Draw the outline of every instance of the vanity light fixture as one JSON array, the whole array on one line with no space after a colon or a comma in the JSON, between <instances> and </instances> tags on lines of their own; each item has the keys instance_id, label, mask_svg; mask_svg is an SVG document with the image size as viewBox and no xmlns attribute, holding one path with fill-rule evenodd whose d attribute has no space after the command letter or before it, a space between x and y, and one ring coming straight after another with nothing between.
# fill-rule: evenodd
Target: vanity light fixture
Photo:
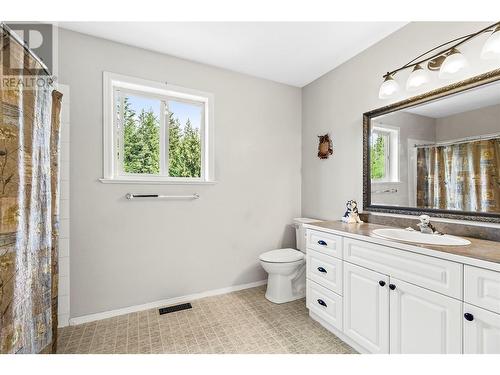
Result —
<instances>
[{"instance_id":1,"label":"vanity light fixture","mask_svg":"<svg viewBox=\"0 0 500 375\"><path fill-rule=\"evenodd\" d=\"M395 96L399 90L399 84L395 78L396 74L404 70L413 69L406 83L406 90L411 91L416 90L430 81L429 71L439 71L439 78L444 79L448 79L467 66L467 59L460 51L458 47L468 42L478 36L487 33L492 33L483 46L481 53L481 58L485 59L500 58L500 21L474 33L463 36L444 43L418 56L406 64L392 71L388 72L383 76L384 80L379 89L379 99L386 99Z\"/></svg>"},{"instance_id":2,"label":"vanity light fixture","mask_svg":"<svg viewBox=\"0 0 500 375\"><path fill-rule=\"evenodd\" d=\"M430 81L429 72L421 67L421 65L417 64L414 68L407 81L406 85L406 89L409 91L413 91L426 84Z\"/></svg>"},{"instance_id":3,"label":"vanity light fixture","mask_svg":"<svg viewBox=\"0 0 500 375\"><path fill-rule=\"evenodd\" d=\"M498 25L485 43L482 49L481 56L482 59L489 59L500 58L500 25Z\"/></svg>"},{"instance_id":4,"label":"vanity light fixture","mask_svg":"<svg viewBox=\"0 0 500 375\"><path fill-rule=\"evenodd\" d=\"M383 99L392 97L395 93L399 91L399 85L397 81L392 77L392 75L387 74L385 77L384 81L380 87L379 92L379 98Z\"/></svg>"},{"instance_id":5,"label":"vanity light fixture","mask_svg":"<svg viewBox=\"0 0 500 375\"><path fill-rule=\"evenodd\" d=\"M447 52L445 60L443 62L439 71L439 78L444 79L452 78L454 74L458 72L467 66L467 61L463 54L456 48L452 48L449 52Z\"/></svg>"}]
</instances>

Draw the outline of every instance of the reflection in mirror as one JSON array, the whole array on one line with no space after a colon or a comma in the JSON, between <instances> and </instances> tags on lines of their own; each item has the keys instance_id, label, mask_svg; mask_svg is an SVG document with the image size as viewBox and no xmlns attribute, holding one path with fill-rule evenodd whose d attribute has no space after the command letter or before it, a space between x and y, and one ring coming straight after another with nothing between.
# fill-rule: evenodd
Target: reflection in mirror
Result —
<instances>
[{"instance_id":1,"label":"reflection in mirror","mask_svg":"<svg viewBox=\"0 0 500 375\"><path fill-rule=\"evenodd\" d=\"M500 82L495 82L419 105L396 111L371 119L369 146L371 186L371 204L376 205L449 210L500 214Z\"/></svg>"}]
</instances>

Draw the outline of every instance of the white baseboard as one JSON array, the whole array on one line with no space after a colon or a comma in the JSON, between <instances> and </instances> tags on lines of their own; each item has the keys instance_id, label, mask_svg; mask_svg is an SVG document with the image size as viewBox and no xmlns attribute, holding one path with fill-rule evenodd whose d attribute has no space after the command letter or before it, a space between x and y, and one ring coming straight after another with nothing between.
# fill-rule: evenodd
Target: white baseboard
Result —
<instances>
[{"instance_id":1,"label":"white baseboard","mask_svg":"<svg viewBox=\"0 0 500 375\"><path fill-rule=\"evenodd\" d=\"M263 285L267 284L267 279L255 282L244 284L213 290L203 292L156 301L144 304L127 307L83 316L72 318L69 319L69 325L76 325L113 317L130 313L177 304L191 301L211 296L219 295Z\"/></svg>"}]
</instances>

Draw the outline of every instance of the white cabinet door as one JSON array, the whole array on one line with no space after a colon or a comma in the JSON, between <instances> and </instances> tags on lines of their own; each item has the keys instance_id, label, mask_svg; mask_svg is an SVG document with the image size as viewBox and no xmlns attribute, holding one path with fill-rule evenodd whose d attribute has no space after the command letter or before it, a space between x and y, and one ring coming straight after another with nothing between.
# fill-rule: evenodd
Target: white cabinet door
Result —
<instances>
[{"instance_id":1,"label":"white cabinet door","mask_svg":"<svg viewBox=\"0 0 500 375\"><path fill-rule=\"evenodd\" d=\"M349 337L372 353L389 353L389 277L385 275L345 262L344 263L344 333Z\"/></svg>"},{"instance_id":2,"label":"white cabinet door","mask_svg":"<svg viewBox=\"0 0 500 375\"><path fill-rule=\"evenodd\" d=\"M464 353L469 354L500 354L500 315L469 304L464 304L463 333L464 331Z\"/></svg>"},{"instance_id":3,"label":"white cabinet door","mask_svg":"<svg viewBox=\"0 0 500 375\"><path fill-rule=\"evenodd\" d=\"M467 265L464 268L464 301L474 305L496 313L500 313L500 272L493 271Z\"/></svg>"},{"instance_id":4,"label":"white cabinet door","mask_svg":"<svg viewBox=\"0 0 500 375\"><path fill-rule=\"evenodd\" d=\"M402 281L391 277L390 284L390 352L407 354L416 353L428 354L457 353L462 353L462 302L429 290Z\"/></svg>"}]
</instances>

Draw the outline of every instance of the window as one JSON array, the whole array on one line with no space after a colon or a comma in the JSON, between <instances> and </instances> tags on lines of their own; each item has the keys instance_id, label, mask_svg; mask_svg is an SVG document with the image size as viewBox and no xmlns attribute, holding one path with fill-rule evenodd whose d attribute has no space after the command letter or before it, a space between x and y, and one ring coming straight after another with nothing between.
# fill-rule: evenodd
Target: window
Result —
<instances>
[{"instance_id":1,"label":"window","mask_svg":"<svg viewBox=\"0 0 500 375\"><path fill-rule=\"evenodd\" d=\"M399 128L396 128L383 125L378 125L373 127L371 133L370 146L371 178L373 182L399 182Z\"/></svg>"},{"instance_id":2,"label":"window","mask_svg":"<svg viewBox=\"0 0 500 375\"><path fill-rule=\"evenodd\" d=\"M211 94L154 82L104 72L104 177L101 182L175 183L200 183L213 181L213 98Z\"/></svg>"}]
</instances>

